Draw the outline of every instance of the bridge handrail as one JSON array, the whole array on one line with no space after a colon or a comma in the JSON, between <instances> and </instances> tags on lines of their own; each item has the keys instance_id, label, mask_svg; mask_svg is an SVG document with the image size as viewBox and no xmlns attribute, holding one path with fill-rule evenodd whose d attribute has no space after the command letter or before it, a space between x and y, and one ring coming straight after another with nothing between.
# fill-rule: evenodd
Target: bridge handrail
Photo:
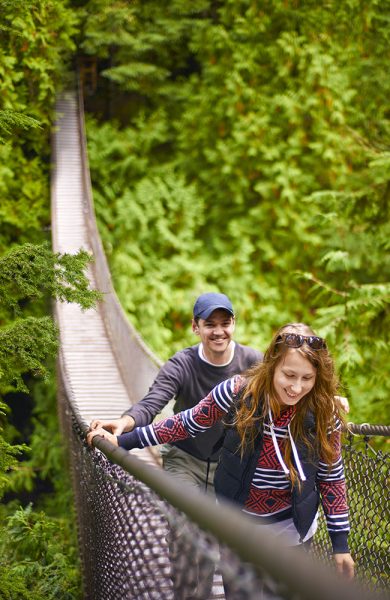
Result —
<instances>
[{"instance_id":1,"label":"bridge handrail","mask_svg":"<svg viewBox=\"0 0 390 600\"><path fill-rule=\"evenodd\" d=\"M390 437L390 426L380 425L373 425L368 423L358 424L348 422L346 425L346 431L347 431L354 435L375 436Z\"/></svg>"},{"instance_id":2,"label":"bridge handrail","mask_svg":"<svg viewBox=\"0 0 390 600\"><path fill-rule=\"evenodd\" d=\"M200 528L213 534L220 543L228 545L243 561L251 564L260 575L265 571L277 581L281 581L287 586L292 598L296 592L303 599L330 600L364 600L373 599L373 593L362 588L359 584L348 582L338 576L330 569L312 560L308 555L297 553L284 546L280 540L262 531L262 527L253 527L253 521L228 502L221 500L217 503L207 495L180 484L166 472L146 465L130 453L121 448L114 446L102 437L96 436L94 440L94 446L104 453L111 462L118 465L142 482L197 524ZM383 597L378 591L374 598Z\"/></svg>"}]
</instances>

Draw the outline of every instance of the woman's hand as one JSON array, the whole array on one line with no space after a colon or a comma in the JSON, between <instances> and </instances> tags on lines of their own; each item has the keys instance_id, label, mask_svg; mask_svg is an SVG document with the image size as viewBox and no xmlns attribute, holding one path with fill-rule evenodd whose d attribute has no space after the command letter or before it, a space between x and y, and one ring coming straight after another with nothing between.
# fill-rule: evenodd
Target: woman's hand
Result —
<instances>
[{"instance_id":1,"label":"woman's hand","mask_svg":"<svg viewBox=\"0 0 390 600\"><path fill-rule=\"evenodd\" d=\"M89 432L86 437L87 442L89 446L92 446L92 441L95 436L98 435L111 442L113 445L118 446L118 442L117 437L116 435L112 434L105 429L103 428L96 428Z\"/></svg>"},{"instance_id":2,"label":"woman's hand","mask_svg":"<svg viewBox=\"0 0 390 600\"><path fill-rule=\"evenodd\" d=\"M354 576L354 562L351 555L348 553L341 553L339 554L334 554L334 558L336 566L337 572L342 575L346 577L348 580L352 580Z\"/></svg>"}]
</instances>

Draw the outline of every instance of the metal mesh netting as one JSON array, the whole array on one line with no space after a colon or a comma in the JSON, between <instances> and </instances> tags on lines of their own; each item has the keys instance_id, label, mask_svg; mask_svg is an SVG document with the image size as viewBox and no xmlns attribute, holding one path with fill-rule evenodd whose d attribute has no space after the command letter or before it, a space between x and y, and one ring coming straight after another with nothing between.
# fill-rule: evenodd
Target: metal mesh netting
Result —
<instances>
[{"instance_id":1,"label":"metal mesh netting","mask_svg":"<svg viewBox=\"0 0 390 600\"><path fill-rule=\"evenodd\" d=\"M368 438L359 437L355 438L350 433L348 442L343 446L343 455L348 491L348 499L350 511L351 532L349 538L349 543L357 568L357 577L363 582L370 582L370 586L386 589L389 583L390 567L389 546L390 539L389 518L388 487L389 481L389 455L380 451L376 452L368 445ZM320 525L315 537L314 552L323 559L330 560L331 554L331 548L323 514L320 520Z\"/></svg>"},{"instance_id":2,"label":"metal mesh netting","mask_svg":"<svg viewBox=\"0 0 390 600\"><path fill-rule=\"evenodd\" d=\"M184 515L121 467L110 462L102 452L86 448L81 428L68 405L62 407L62 419L72 457L72 466L78 517L78 525L86 600L117 600L121 599L152 600L225 599L224 586L229 590L229 598L240 600L267 600L271 598L302 598L282 582L273 580L265 571L260 574L249 564L245 563L226 547L221 546L213 536L204 532ZM367 450L362 452L349 444L344 448L353 533L351 537L352 553L357 564L358 577L372 588L385 589L389 576L388 535L388 513L384 495L388 476L388 455L380 454L373 456ZM329 560L330 550L326 529L322 522L315 541L314 554L325 560Z\"/></svg>"},{"instance_id":3,"label":"metal mesh netting","mask_svg":"<svg viewBox=\"0 0 390 600\"><path fill-rule=\"evenodd\" d=\"M86 600L136 599L174 600L218 598L225 598L220 567L221 555L225 564L224 573L225 581L230 583L235 598L245 600L256 599L260 584L250 565L244 569L237 557L226 548L222 550L215 539L202 531L184 515L165 502L156 494L117 465L111 464L101 452L88 450L81 440L81 432L76 424L74 428L72 451L74 460L80 541L82 556ZM237 577L240 573L239 589L237 590Z\"/></svg>"}]
</instances>

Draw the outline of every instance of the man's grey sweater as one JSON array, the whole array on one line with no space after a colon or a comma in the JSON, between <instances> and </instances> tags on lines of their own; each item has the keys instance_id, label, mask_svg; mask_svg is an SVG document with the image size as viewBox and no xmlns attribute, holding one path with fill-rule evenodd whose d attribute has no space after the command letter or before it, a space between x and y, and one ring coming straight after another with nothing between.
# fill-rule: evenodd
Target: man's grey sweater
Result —
<instances>
[{"instance_id":1,"label":"man's grey sweater","mask_svg":"<svg viewBox=\"0 0 390 600\"><path fill-rule=\"evenodd\" d=\"M235 343L234 354L229 364L221 366L212 365L201 358L199 354L199 344L179 351L164 364L144 398L124 413L133 417L137 426L144 426L150 424L172 398L176 399L174 407L174 413L191 408L206 396L220 382L231 377L236 374L240 374L258 362L262 360L262 354L255 349ZM200 436L181 441L173 444L199 459L217 461L219 452L213 448L222 436L223 430L223 423L218 423Z\"/></svg>"}]
</instances>

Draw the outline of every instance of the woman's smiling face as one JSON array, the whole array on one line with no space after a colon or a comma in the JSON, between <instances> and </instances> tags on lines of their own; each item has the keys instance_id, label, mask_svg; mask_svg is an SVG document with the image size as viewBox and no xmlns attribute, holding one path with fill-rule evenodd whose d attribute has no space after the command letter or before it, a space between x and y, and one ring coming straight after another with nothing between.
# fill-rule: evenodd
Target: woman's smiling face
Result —
<instances>
[{"instance_id":1,"label":"woman's smiling face","mask_svg":"<svg viewBox=\"0 0 390 600\"><path fill-rule=\"evenodd\" d=\"M316 378L316 370L309 360L303 356L298 349L290 348L278 364L275 369L273 380L273 384L277 399L281 405L290 406L296 405L303 397L311 391L314 386Z\"/></svg>"}]
</instances>

